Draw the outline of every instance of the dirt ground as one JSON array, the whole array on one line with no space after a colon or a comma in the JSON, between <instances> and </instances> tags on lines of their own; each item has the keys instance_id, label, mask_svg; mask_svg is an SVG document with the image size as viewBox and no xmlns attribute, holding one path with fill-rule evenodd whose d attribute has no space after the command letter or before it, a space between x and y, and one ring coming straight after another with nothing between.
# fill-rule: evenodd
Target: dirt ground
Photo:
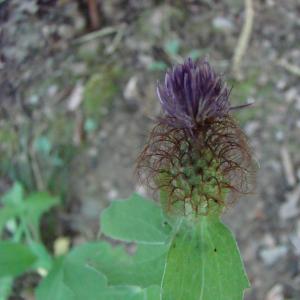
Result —
<instances>
[{"instance_id":1,"label":"dirt ground","mask_svg":"<svg viewBox=\"0 0 300 300\"><path fill-rule=\"evenodd\" d=\"M245 9L243 0L164 1L152 0L125 0L98 1L100 23L93 31L85 1L57 0L1 0L0 5L0 134L1 171L0 190L5 191L15 179L21 181L28 190L47 189L63 196L65 205L56 212L54 225L49 229L52 216L45 216L43 233L46 244L63 235L71 236L73 244L97 237L99 213L114 199L128 197L134 190L145 194L145 189L137 183L134 173L135 160L159 111L155 90L156 81L162 78L166 68L186 57L208 57L212 65L225 76L233 87L231 100L234 105L255 101L252 107L235 113L251 141L259 166L256 193L243 198L225 214L224 220L236 234L252 286L245 296L246 300L267 300L300 299L300 80L300 4L298 0L253 0L254 12L254 23L249 44L241 62L241 74L237 79L232 72L232 60L245 18ZM33 299L26 296L34 283L25 277L11 299Z\"/></svg>"}]
</instances>

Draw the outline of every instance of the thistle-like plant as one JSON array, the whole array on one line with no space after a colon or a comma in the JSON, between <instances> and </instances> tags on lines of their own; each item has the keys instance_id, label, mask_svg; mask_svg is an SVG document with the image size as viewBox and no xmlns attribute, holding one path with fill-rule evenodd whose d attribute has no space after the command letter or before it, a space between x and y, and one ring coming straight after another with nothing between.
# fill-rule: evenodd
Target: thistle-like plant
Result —
<instances>
[{"instance_id":1,"label":"thistle-like plant","mask_svg":"<svg viewBox=\"0 0 300 300\"><path fill-rule=\"evenodd\" d=\"M196 217L200 215L209 215L211 207L223 209L227 204L233 202L241 193L247 193L251 190L254 167L251 151L245 135L232 116L231 111L235 109L244 107L248 105L231 107L229 100L230 91L206 60L195 62L188 58L183 64L176 66L166 74L164 84L158 83L157 92L163 111L151 133L147 144L138 160L138 171L141 178L145 180L148 186L160 191L161 199L167 212L175 211L183 215L192 214Z\"/></svg>"},{"instance_id":2,"label":"thistle-like plant","mask_svg":"<svg viewBox=\"0 0 300 300\"><path fill-rule=\"evenodd\" d=\"M251 191L255 167L250 146L245 135L231 114L233 110L249 106L231 106L229 99L230 91L222 79L212 68L206 60L194 62L190 58L166 73L164 83L157 84L157 94L163 111L151 133L147 143L138 160L138 173L148 186L159 192L160 201L165 214L173 222L174 234L171 240L163 276L161 296L163 300L200 299L209 300L222 299L227 300L242 299L243 289L248 286L248 281L243 269L236 243L228 229L218 220L224 209L241 195Z\"/></svg>"},{"instance_id":3,"label":"thistle-like plant","mask_svg":"<svg viewBox=\"0 0 300 300\"><path fill-rule=\"evenodd\" d=\"M116 240L135 244L135 253L131 256L126 250L124 245L113 247L106 241L84 243L62 256L51 258L45 248L29 239L29 245L21 245L23 229L27 238L31 218L37 213L37 217L54 203L51 197L47 203L40 198L29 199L23 203L20 199L19 187L15 188L2 201L5 207L0 209L0 227L5 227L12 218L18 218L20 222L14 241L0 243L0 286L8 286L4 292L0 289L0 299L5 299L12 284L12 277L28 269L38 270L45 277L36 289L36 300L201 300L241 300L245 289L249 285L235 240L228 228L220 220L221 213L240 195L251 191L255 166L250 148L245 135L232 115L232 111L246 106L231 106L229 100L230 90L205 60L196 62L189 59L182 64L176 66L165 74L165 82L157 85L157 92L162 108L162 113L150 134L148 141L137 162L137 171L143 181L155 191L155 196L159 198L161 205L135 194L128 199L114 202L101 214L100 222L101 233ZM38 221L35 217L33 226L38 227Z\"/></svg>"}]
</instances>

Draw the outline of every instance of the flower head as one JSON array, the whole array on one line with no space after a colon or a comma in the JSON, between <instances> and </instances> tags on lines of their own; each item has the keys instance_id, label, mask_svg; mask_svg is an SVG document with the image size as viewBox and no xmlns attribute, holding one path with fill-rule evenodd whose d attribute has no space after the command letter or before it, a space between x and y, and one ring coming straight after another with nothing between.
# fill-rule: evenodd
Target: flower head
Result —
<instances>
[{"instance_id":1,"label":"flower head","mask_svg":"<svg viewBox=\"0 0 300 300\"><path fill-rule=\"evenodd\" d=\"M148 142L138 160L138 171L146 174L147 184L159 190L163 196L167 211L179 210L180 214L186 214L187 210L192 211L197 215L210 212L211 203L217 203L221 208L236 198L238 194L250 192L249 178L254 172L252 154L245 135L230 114L230 110L244 106L231 107L229 100L230 91L220 77L216 74L207 61L194 62L189 58L182 64L176 66L165 74L165 84L158 84L157 89L158 96L164 112L151 132ZM226 195L230 195L229 201Z\"/></svg>"},{"instance_id":2,"label":"flower head","mask_svg":"<svg viewBox=\"0 0 300 300\"><path fill-rule=\"evenodd\" d=\"M220 118L228 115L229 111L233 109L247 106L249 104L235 107L230 106L229 97L230 91L219 75L218 76L206 60L198 61L194 62L190 57L182 64L177 65L166 73L164 83L158 83L157 88L157 94L159 99L167 121L170 125L174 127L187 129L191 132L200 125L209 120Z\"/></svg>"},{"instance_id":3,"label":"flower head","mask_svg":"<svg viewBox=\"0 0 300 300\"><path fill-rule=\"evenodd\" d=\"M176 66L171 70L166 73L164 84L158 84L157 89L157 93L165 115L169 117L174 127L185 128L191 130L209 119L222 117L228 113L230 109L229 99L228 101L230 91L223 82L220 76L216 74L207 61L194 62L189 57L184 63Z\"/></svg>"}]
</instances>

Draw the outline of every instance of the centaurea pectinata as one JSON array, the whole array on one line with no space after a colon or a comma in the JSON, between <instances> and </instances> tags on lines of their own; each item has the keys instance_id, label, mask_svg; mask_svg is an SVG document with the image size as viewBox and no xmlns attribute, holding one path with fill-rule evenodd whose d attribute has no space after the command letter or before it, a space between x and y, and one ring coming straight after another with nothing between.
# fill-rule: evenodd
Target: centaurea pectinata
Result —
<instances>
[{"instance_id":1,"label":"centaurea pectinata","mask_svg":"<svg viewBox=\"0 0 300 300\"><path fill-rule=\"evenodd\" d=\"M230 90L206 60L194 61L188 58L185 62L174 67L166 73L164 83L157 83L157 93L162 109L162 113L151 133L148 141L138 160L138 171L142 178L146 178L146 184L165 195L163 205L168 212L174 212L185 215L192 211L195 215L208 214L213 203L217 203L221 209L236 199L239 194L248 193L251 189L252 177L254 169L252 154L245 135L231 114L232 110L248 106L231 106L229 99Z\"/></svg>"}]
</instances>

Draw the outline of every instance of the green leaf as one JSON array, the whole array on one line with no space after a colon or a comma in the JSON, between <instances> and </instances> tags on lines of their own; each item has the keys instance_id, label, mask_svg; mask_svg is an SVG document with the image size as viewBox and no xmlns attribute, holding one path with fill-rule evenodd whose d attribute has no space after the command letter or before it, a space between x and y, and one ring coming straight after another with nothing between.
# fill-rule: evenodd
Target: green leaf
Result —
<instances>
[{"instance_id":1,"label":"green leaf","mask_svg":"<svg viewBox=\"0 0 300 300\"><path fill-rule=\"evenodd\" d=\"M151 286L146 289L145 289L141 292L143 297L140 299L145 300L160 300L160 292L161 290L159 286ZM135 300L135 298L133 299Z\"/></svg>"},{"instance_id":2,"label":"green leaf","mask_svg":"<svg viewBox=\"0 0 300 300\"><path fill-rule=\"evenodd\" d=\"M152 285L160 285L162 277L168 248L167 245L139 245L135 254L131 256L126 253L122 247L118 247L112 248L108 243L101 243L101 250L90 259L90 265L101 271L101 272L107 276L109 284L120 285L138 285L142 287L146 287Z\"/></svg>"},{"instance_id":3,"label":"green leaf","mask_svg":"<svg viewBox=\"0 0 300 300\"><path fill-rule=\"evenodd\" d=\"M85 246L74 249L66 258L58 260L53 269L45 279L40 284L36 291L36 296L37 300L83 300L120 300L118 299L127 300L159 300L157 296L157 287L152 287L143 291L140 287L130 286L108 286L106 278L103 274L85 262L85 256L91 253L91 248Z\"/></svg>"},{"instance_id":4,"label":"green leaf","mask_svg":"<svg viewBox=\"0 0 300 300\"><path fill-rule=\"evenodd\" d=\"M86 120L84 124L84 130L88 133L95 131L97 128L97 123L94 119L90 118L86 119Z\"/></svg>"},{"instance_id":5,"label":"green leaf","mask_svg":"<svg viewBox=\"0 0 300 300\"><path fill-rule=\"evenodd\" d=\"M29 245L32 252L36 255L37 259L34 266L36 268L42 268L46 270L50 270L53 264L53 260L51 256L44 245L40 243L34 242L36 241L31 241L30 245Z\"/></svg>"},{"instance_id":6,"label":"green leaf","mask_svg":"<svg viewBox=\"0 0 300 300\"><path fill-rule=\"evenodd\" d=\"M7 206L0 208L0 236L2 231L2 230L6 223L11 219L17 216L19 209L10 205L7 205Z\"/></svg>"},{"instance_id":7,"label":"green leaf","mask_svg":"<svg viewBox=\"0 0 300 300\"><path fill-rule=\"evenodd\" d=\"M59 199L58 197L54 197L45 192L38 192L30 195L25 199L26 207L27 211L31 214L35 215L40 216L51 208L59 203Z\"/></svg>"},{"instance_id":8,"label":"green leaf","mask_svg":"<svg viewBox=\"0 0 300 300\"><path fill-rule=\"evenodd\" d=\"M50 151L51 151L52 147L51 143L47 136L39 136L34 142L33 146L36 151L41 153L45 155L49 155Z\"/></svg>"},{"instance_id":9,"label":"green leaf","mask_svg":"<svg viewBox=\"0 0 300 300\"><path fill-rule=\"evenodd\" d=\"M76 263L72 263L68 262L70 263L66 263L64 270L64 282L67 287L73 292L74 299L79 300L85 299L86 300L94 300L95 298L101 300L107 300L130 299L134 295L140 293L141 288L133 287L108 287L105 276L93 268Z\"/></svg>"},{"instance_id":10,"label":"green leaf","mask_svg":"<svg viewBox=\"0 0 300 300\"><path fill-rule=\"evenodd\" d=\"M36 257L29 248L24 245L20 243L16 243L7 241L2 241L0 244L0 277L5 276L15 276L21 274L32 266L36 260Z\"/></svg>"},{"instance_id":11,"label":"green leaf","mask_svg":"<svg viewBox=\"0 0 300 300\"><path fill-rule=\"evenodd\" d=\"M101 273L94 269L79 263L66 262L64 268L63 275L63 280L65 285L69 287L75 297L73 299L85 299L87 300L95 298L95 295L99 296L104 289L105 291L106 285L106 279Z\"/></svg>"},{"instance_id":12,"label":"green leaf","mask_svg":"<svg viewBox=\"0 0 300 300\"><path fill-rule=\"evenodd\" d=\"M249 284L235 239L225 225L221 223L218 217L201 216L196 224L188 224L186 220L183 221L171 244L166 265L162 286L163 290L162 300L183 300L181 299L198 300L239 300L243 299L243 293L244 289L249 287Z\"/></svg>"},{"instance_id":13,"label":"green leaf","mask_svg":"<svg viewBox=\"0 0 300 300\"><path fill-rule=\"evenodd\" d=\"M22 185L20 183L16 182L13 186L2 198L2 202L6 205L20 205L23 201L23 200L24 193Z\"/></svg>"},{"instance_id":14,"label":"green leaf","mask_svg":"<svg viewBox=\"0 0 300 300\"><path fill-rule=\"evenodd\" d=\"M203 54L203 52L197 49L194 49L190 51L187 56L188 57L193 58L191 59L196 60L200 58Z\"/></svg>"},{"instance_id":15,"label":"green leaf","mask_svg":"<svg viewBox=\"0 0 300 300\"><path fill-rule=\"evenodd\" d=\"M90 300L121 300L159 300L159 293L160 289L156 286L144 290L139 287L133 286L107 286L107 282L105 276L93 269L82 265L72 264L74 265L68 265L64 272L64 282L67 287L72 291L74 300L83 300L81 299Z\"/></svg>"},{"instance_id":16,"label":"green leaf","mask_svg":"<svg viewBox=\"0 0 300 300\"><path fill-rule=\"evenodd\" d=\"M27 224L31 224L35 230L35 232L38 232L38 229L41 216L47 211L51 208L59 203L59 199L58 197L54 197L45 192L38 192L30 195L25 199L24 204L24 210L22 214L25 219Z\"/></svg>"},{"instance_id":17,"label":"green leaf","mask_svg":"<svg viewBox=\"0 0 300 300\"><path fill-rule=\"evenodd\" d=\"M165 62L161 61L155 61L149 65L148 68L151 71L162 71L166 70L168 66L167 65Z\"/></svg>"},{"instance_id":18,"label":"green leaf","mask_svg":"<svg viewBox=\"0 0 300 300\"><path fill-rule=\"evenodd\" d=\"M137 285L145 287L152 285L160 285L164 268L168 246L167 241L171 233L171 229L162 213L161 209L157 204L150 200L142 197L134 193L130 198L126 200L115 201L101 214L101 228L104 234L116 239L130 242L134 241L138 243L135 254L130 256L124 251L123 247L118 247L112 248L108 243L101 243L101 249L94 255L90 255L92 265L107 276L109 284L124 285Z\"/></svg>"},{"instance_id":19,"label":"green leaf","mask_svg":"<svg viewBox=\"0 0 300 300\"><path fill-rule=\"evenodd\" d=\"M137 194L133 194L130 198L126 200L114 201L109 208L103 211L101 215L101 229L104 234L113 238L129 242L134 241L140 243L149 243L153 244L158 243L164 243L167 239L171 230L165 219L159 206L151 200L142 197Z\"/></svg>"},{"instance_id":20,"label":"green leaf","mask_svg":"<svg viewBox=\"0 0 300 300\"><path fill-rule=\"evenodd\" d=\"M35 291L36 297L37 300L74 300L73 294L69 288L64 284L63 279L63 273L64 259L60 258L55 262L51 272L47 276L47 277L43 279Z\"/></svg>"},{"instance_id":21,"label":"green leaf","mask_svg":"<svg viewBox=\"0 0 300 300\"><path fill-rule=\"evenodd\" d=\"M0 300L6 300L8 299L12 289L13 281L13 277L4 277L0 278Z\"/></svg>"},{"instance_id":22,"label":"green leaf","mask_svg":"<svg viewBox=\"0 0 300 300\"><path fill-rule=\"evenodd\" d=\"M169 41L165 44L165 50L168 54L172 56L173 55L177 55L179 51L180 47L180 41L178 39L174 39Z\"/></svg>"},{"instance_id":23,"label":"green leaf","mask_svg":"<svg viewBox=\"0 0 300 300\"><path fill-rule=\"evenodd\" d=\"M102 273L107 277L109 285L137 285L143 287L147 287L151 285L160 285L163 273L168 247L167 245L138 245L137 252L133 255L129 255L122 246L114 247L104 241L99 243L88 243L78 247L69 254L69 258L82 264L87 265L97 270Z\"/></svg>"}]
</instances>

